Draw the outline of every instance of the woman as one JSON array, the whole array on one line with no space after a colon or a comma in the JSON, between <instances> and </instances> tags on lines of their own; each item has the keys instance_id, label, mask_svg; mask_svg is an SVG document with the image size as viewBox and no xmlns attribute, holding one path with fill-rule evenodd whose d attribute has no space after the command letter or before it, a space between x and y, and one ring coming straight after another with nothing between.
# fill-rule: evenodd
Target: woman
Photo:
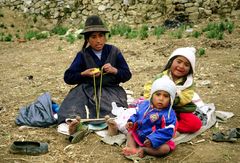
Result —
<instances>
[{"instance_id":1,"label":"woman","mask_svg":"<svg viewBox=\"0 0 240 163\"><path fill-rule=\"evenodd\" d=\"M84 43L81 51L76 56L69 68L65 71L64 80L67 84L73 85L77 84L77 86L71 90L62 103L58 115L58 123L62 123L68 118L76 118L78 115L82 118L96 118L103 117L106 115L112 115L111 112L112 108L111 103L114 102L120 107L127 107L127 98L126 93L122 87L118 84L129 81L132 75L126 62L122 54L118 48L112 45L106 44L106 35L109 31L104 25L101 19L98 16L94 15L88 17L85 23L85 27L81 34L83 34L85 42ZM77 120L70 124L70 129L73 124L78 124L79 120L77 117ZM72 134L77 131L73 126L74 130L69 133Z\"/></svg>"}]
</instances>

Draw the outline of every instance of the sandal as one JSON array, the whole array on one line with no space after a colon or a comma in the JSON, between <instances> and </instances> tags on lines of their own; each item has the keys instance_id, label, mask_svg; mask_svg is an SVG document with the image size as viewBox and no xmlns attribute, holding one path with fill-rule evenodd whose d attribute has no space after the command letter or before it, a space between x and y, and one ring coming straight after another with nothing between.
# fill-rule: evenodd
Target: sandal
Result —
<instances>
[{"instance_id":1,"label":"sandal","mask_svg":"<svg viewBox=\"0 0 240 163\"><path fill-rule=\"evenodd\" d=\"M87 127L83 127L82 130L78 131L75 133L69 136L69 138L68 138L71 143L74 144L80 142L84 137L84 136L88 134L89 132Z\"/></svg>"},{"instance_id":2,"label":"sandal","mask_svg":"<svg viewBox=\"0 0 240 163\"><path fill-rule=\"evenodd\" d=\"M233 135L226 135L220 132L218 133L213 134L212 139L213 141L218 142L235 142L238 140L235 138L231 136Z\"/></svg>"},{"instance_id":3,"label":"sandal","mask_svg":"<svg viewBox=\"0 0 240 163\"><path fill-rule=\"evenodd\" d=\"M30 155L37 155L44 154L48 152L48 145L47 143L31 141L14 141L10 148L10 153L17 154L21 154L25 155L23 154Z\"/></svg>"}]
</instances>

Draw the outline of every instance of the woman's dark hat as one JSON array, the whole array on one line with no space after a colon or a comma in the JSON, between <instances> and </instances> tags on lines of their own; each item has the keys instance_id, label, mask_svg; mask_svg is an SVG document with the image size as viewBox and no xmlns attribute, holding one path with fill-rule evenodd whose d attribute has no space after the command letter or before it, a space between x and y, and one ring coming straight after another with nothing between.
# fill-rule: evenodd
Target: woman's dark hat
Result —
<instances>
[{"instance_id":1,"label":"woman's dark hat","mask_svg":"<svg viewBox=\"0 0 240 163\"><path fill-rule=\"evenodd\" d=\"M84 30L80 33L83 34L90 32L103 32L108 33L109 31L105 26L102 21L100 17L95 15L91 16L89 16L86 21L85 24Z\"/></svg>"}]
</instances>

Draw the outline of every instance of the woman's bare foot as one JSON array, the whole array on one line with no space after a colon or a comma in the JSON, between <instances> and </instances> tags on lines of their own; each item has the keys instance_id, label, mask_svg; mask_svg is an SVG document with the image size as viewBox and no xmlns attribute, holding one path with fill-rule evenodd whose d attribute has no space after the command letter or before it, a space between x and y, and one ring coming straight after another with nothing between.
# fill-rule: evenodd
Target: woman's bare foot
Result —
<instances>
[{"instance_id":1,"label":"woman's bare foot","mask_svg":"<svg viewBox=\"0 0 240 163\"><path fill-rule=\"evenodd\" d=\"M80 123L81 118L78 116L77 115L75 119L70 119L72 120L68 122L67 120L67 123L69 127L69 134L72 135L77 132L77 128Z\"/></svg>"},{"instance_id":2,"label":"woman's bare foot","mask_svg":"<svg viewBox=\"0 0 240 163\"><path fill-rule=\"evenodd\" d=\"M108 134L109 136L113 136L118 134L118 130L117 125L113 118L109 118L111 117L107 115L105 116L105 120L108 126Z\"/></svg>"}]
</instances>

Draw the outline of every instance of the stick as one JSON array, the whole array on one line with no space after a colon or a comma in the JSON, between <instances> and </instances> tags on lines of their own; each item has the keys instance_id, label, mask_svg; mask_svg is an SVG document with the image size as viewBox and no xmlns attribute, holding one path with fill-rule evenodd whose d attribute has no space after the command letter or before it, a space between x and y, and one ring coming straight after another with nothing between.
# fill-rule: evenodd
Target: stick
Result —
<instances>
[{"instance_id":1,"label":"stick","mask_svg":"<svg viewBox=\"0 0 240 163\"><path fill-rule=\"evenodd\" d=\"M191 152L190 154L185 157L181 160L179 161L182 162L193 154L195 152Z\"/></svg>"},{"instance_id":2,"label":"stick","mask_svg":"<svg viewBox=\"0 0 240 163\"><path fill-rule=\"evenodd\" d=\"M27 161L25 162L29 161L23 158L4 158L4 160L14 160Z\"/></svg>"},{"instance_id":3,"label":"stick","mask_svg":"<svg viewBox=\"0 0 240 163\"><path fill-rule=\"evenodd\" d=\"M196 140L195 144L200 143L205 141L205 139L202 139L197 141Z\"/></svg>"},{"instance_id":4,"label":"stick","mask_svg":"<svg viewBox=\"0 0 240 163\"><path fill-rule=\"evenodd\" d=\"M104 118L99 118L95 119L81 119L81 122L85 122L96 121L101 121L106 119Z\"/></svg>"}]
</instances>

